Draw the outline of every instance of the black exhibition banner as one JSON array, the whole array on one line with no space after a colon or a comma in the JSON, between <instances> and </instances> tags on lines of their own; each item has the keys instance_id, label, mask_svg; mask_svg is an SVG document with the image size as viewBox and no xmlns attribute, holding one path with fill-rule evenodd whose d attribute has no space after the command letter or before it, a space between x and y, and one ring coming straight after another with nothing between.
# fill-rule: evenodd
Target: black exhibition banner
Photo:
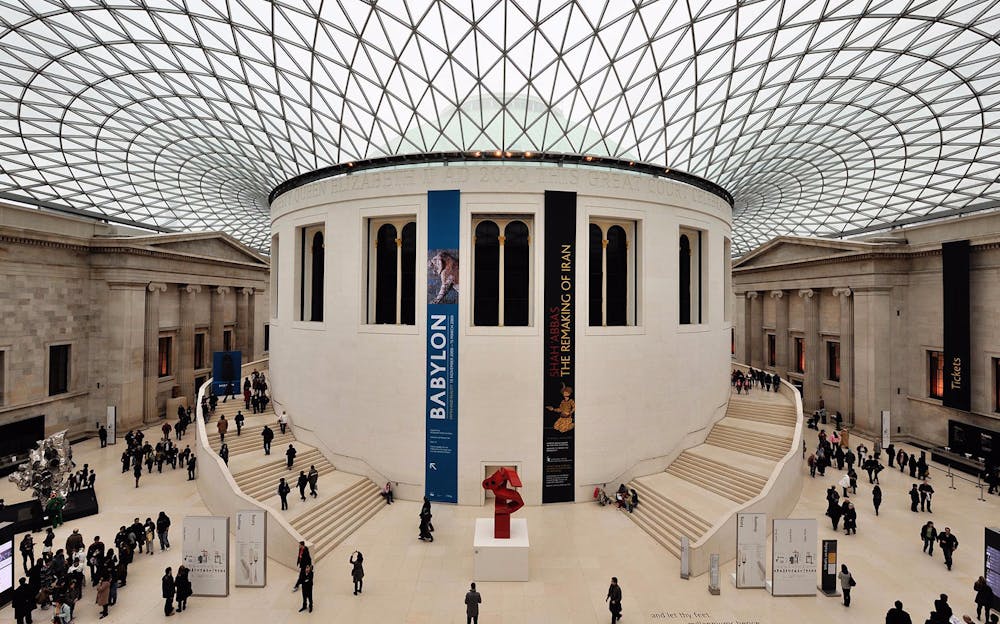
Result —
<instances>
[{"instance_id":1,"label":"black exhibition banner","mask_svg":"<svg viewBox=\"0 0 1000 624\"><path fill-rule=\"evenodd\" d=\"M943 306L944 370L944 387L943 402L945 406L967 411L971 409L970 330L970 309L969 244L968 240L942 243Z\"/></svg>"},{"instance_id":2,"label":"black exhibition banner","mask_svg":"<svg viewBox=\"0 0 1000 624\"><path fill-rule=\"evenodd\" d=\"M576 192L546 191L544 209L544 305L545 315L543 407L543 482L542 503L569 502L574 501L575 413L574 379L575 367L575 330L576 214Z\"/></svg>"}]
</instances>

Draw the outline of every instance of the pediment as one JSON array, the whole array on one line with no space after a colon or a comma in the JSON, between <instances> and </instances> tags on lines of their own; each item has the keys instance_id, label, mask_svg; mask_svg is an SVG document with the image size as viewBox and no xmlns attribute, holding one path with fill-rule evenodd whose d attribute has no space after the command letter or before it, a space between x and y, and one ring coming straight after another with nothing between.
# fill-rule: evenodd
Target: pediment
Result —
<instances>
[{"instance_id":1,"label":"pediment","mask_svg":"<svg viewBox=\"0 0 1000 624\"><path fill-rule=\"evenodd\" d=\"M208 258L267 266L268 262L266 258L228 235L215 232L202 232L200 233L183 233L133 237L125 239L129 244L137 244L150 249Z\"/></svg>"},{"instance_id":2,"label":"pediment","mask_svg":"<svg viewBox=\"0 0 1000 624\"><path fill-rule=\"evenodd\" d=\"M768 242L747 254L734 263L734 268L744 268L784 264L800 261L820 259L870 251L878 245L864 243L825 239L790 237L780 237Z\"/></svg>"}]
</instances>

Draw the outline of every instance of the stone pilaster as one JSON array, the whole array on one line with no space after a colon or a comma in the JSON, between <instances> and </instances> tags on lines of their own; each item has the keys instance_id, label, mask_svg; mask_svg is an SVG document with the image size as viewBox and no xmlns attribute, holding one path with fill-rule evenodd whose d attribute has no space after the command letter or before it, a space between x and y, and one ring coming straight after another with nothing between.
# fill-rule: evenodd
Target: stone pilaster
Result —
<instances>
[{"instance_id":1,"label":"stone pilaster","mask_svg":"<svg viewBox=\"0 0 1000 624\"><path fill-rule=\"evenodd\" d=\"M821 348L819 332L819 300L818 293L811 289L801 289L798 293L803 300L804 326L805 368L803 383L803 408L808 411L812 411L818 408L821 375L820 366L820 354Z\"/></svg>"},{"instance_id":2,"label":"stone pilaster","mask_svg":"<svg viewBox=\"0 0 1000 624\"><path fill-rule=\"evenodd\" d=\"M854 425L862 431L874 435L881 430L880 410L889 409L892 398L892 364L891 353L892 307L891 288L853 288L854 368ZM902 419L894 419L897 423Z\"/></svg>"},{"instance_id":3,"label":"stone pilaster","mask_svg":"<svg viewBox=\"0 0 1000 624\"><path fill-rule=\"evenodd\" d=\"M751 291L746 294L750 304L750 331L749 335L750 343L750 358L749 363L756 368L763 368L764 361L763 354L763 299L757 291Z\"/></svg>"},{"instance_id":4,"label":"stone pilaster","mask_svg":"<svg viewBox=\"0 0 1000 624\"><path fill-rule=\"evenodd\" d=\"M734 292L733 319L733 326L734 342L732 359L737 362L744 363L748 362L747 353L747 344L748 336L747 331L748 319L749 317L747 313L748 309L746 293L742 292Z\"/></svg>"},{"instance_id":5,"label":"stone pilaster","mask_svg":"<svg viewBox=\"0 0 1000 624\"><path fill-rule=\"evenodd\" d=\"M180 326L178 334L178 360L175 365L177 379L183 396L187 398L189 405L193 405L195 400L194 375L194 344L196 320L195 315L195 301L197 296L201 291L201 286L189 284L178 286Z\"/></svg>"},{"instance_id":6,"label":"stone pilaster","mask_svg":"<svg viewBox=\"0 0 1000 624\"><path fill-rule=\"evenodd\" d=\"M224 322L224 303L225 297L231 289L227 286L218 286L211 289L210 318L210 327L209 336L210 352L206 357L211 358L212 353L223 350L224 342L223 334L225 325Z\"/></svg>"},{"instance_id":7,"label":"stone pilaster","mask_svg":"<svg viewBox=\"0 0 1000 624\"><path fill-rule=\"evenodd\" d=\"M784 290L774 290L770 292L770 297L775 300L775 371L783 378L787 378L789 362L788 335L789 311L789 298Z\"/></svg>"},{"instance_id":8,"label":"stone pilaster","mask_svg":"<svg viewBox=\"0 0 1000 624\"><path fill-rule=\"evenodd\" d=\"M166 284L153 282L147 285L145 301L144 344L144 383L143 422L154 422L159 416L157 402L157 394L159 377L158 370L159 342L159 325L160 293L165 292L167 288Z\"/></svg>"},{"instance_id":9,"label":"stone pilaster","mask_svg":"<svg viewBox=\"0 0 1000 624\"><path fill-rule=\"evenodd\" d=\"M854 420L853 400L854 350L854 317L852 293L851 288L834 288L832 294L840 299L840 388L839 407L845 422L853 424Z\"/></svg>"},{"instance_id":10,"label":"stone pilaster","mask_svg":"<svg viewBox=\"0 0 1000 624\"><path fill-rule=\"evenodd\" d=\"M236 348L242 352L243 362L253 361L254 339L254 296L255 292L253 288L242 288L237 291Z\"/></svg>"}]
</instances>

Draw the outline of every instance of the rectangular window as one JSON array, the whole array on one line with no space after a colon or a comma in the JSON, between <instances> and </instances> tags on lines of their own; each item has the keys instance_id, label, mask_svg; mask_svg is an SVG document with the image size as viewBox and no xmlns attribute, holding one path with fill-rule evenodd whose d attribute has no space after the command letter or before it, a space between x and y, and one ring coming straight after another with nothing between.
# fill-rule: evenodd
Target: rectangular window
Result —
<instances>
[{"instance_id":1,"label":"rectangular window","mask_svg":"<svg viewBox=\"0 0 1000 624\"><path fill-rule=\"evenodd\" d=\"M724 238L723 252L724 288L724 295L723 299L724 305L724 322L730 322L731 318L733 302L732 269L732 244L730 239Z\"/></svg>"},{"instance_id":2,"label":"rectangular window","mask_svg":"<svg viewBox=\"0 0 1000 624\"><path fill-rule=\"evenodd\" d=\"M194 337L194 355L193 368L197 370L205 367L205 357L206 333L196 333Z\"/></svg>"},{"instance_id":3,"label":"rectangular window","mask_svg":"<svg viewBox=\"0 0 1000 624\"><path fill-rule=\"evenodd\" d=\"M49 347L49 396L52 396L68 392L70 379L70 365L71 345L66 344L64 345L53 345Z\"/></svg>"},{"instance_id":4,"label":"rectangular window","mask_svg":"<svg viewBox=\"0 0 1000 624\"><path fill-rule=\"evenodd\" d=\"M416 215L399 216L369 219L367 223L368 241L368 273L367 290L368 294L367 323L372 324L399 325L414 325L416 305ZM443 271L446 267L440 254L428 259L432 263L441 264Z\"/></svg>"},{"instance_id":5,"label":"rectangular window","mask_svg":"<svg viewBox=\"0 0 1000 624\"><path fill-rule=\"evenodd\" d=\"M1000 358L992 358L993 380L993 386L994 412L1000 412Z\"/></svg>"},{"instance_id":6,"label":"rectangular window","mask_svg":"<svg viewBox=\"0 0 1000 624\"><path fill-rule=\"evenodd\" d=\"M172 337L166 336L160 336L158 346L158 373L159 377L166 377L172 374Z\"/></svg>"},{"instance_id":7,"label":"rectangular window","mask_svg":"<svg viewBox=\"0 0 1000 624\"><path fill-rule=\"evenodd\" d=\"M835 341L829 341L826 343L827 357L827 379L833 381L840 381L840 343Z\"/></svg>"},{"instance_id":8,"label":"rectangular window","mask_svg":"<svg viewBox=\"0 0 1000 624\"><path fill-rule=\"evenodd\" d=\"M0 349L0 406L5 405L6 389L6 351Z\"/></svg>"},{"instance_id":9,"label":"rectangular window","mask_svg":"<svg viewBox=\"0 0 1000 624\"><path fill-rule=\"evenodd\" d=\"M795 337L794 340L795 364L795 372L801 373L805 373L805 365L806 357L804 339L801 337Z\"/></svg>"},{"instance_id":10,"label":"rectangular window","mask_svg":"<svg viewBox=\"0 0 1000 624\"><path fill-rule=\"evenodd\" d=\"M605 218L591 219L589 229L589 325L594 326L633 326L637 324L636 293L638 288L636 264L636 239L637 225L635 221Z\"/></svg>"},{"instance_id":11,"label":"rectangular window","mask_svg":"<svg viewBox=\"0 0 1000 624\"><path fill-rule=\"evenodd\" d=\"M928 351L928 396L932 398L939 399L943 399L944 381L944 359L943 352L939 351Z\"/></svg>"},{"instance_id":12,"label":"rectangular window","mask_svg":"<svg viewBox=\"0 0 1000 624\"><path fill-rule=\"evenodd\" d=\"M233 347L233 329L224 329L223 336L223 351L231 351Z\"/></svg>"},{"instance_id":13,"label":"rectangular window","mask_svg":"<svg viewBox=\"0 0 1000 624\"><path fill-rule=\"evenodd\" d=\"M775 334L768 333L767 336L767 365L773 368L776 364L776 338Z\"/></svg>"},{"instance_id":14,"label":"rectangular window","mask_svg":"<svg viewBox=\"0 0 1000 624\"><path fill-rule=\"evenodd\" d=\"M270 325L266 323L264 325L264 339L263 352L269 352L270 332Z\"/></svg>"},{"instance_id":15,"label":"rectangular window","mask_svg":"<svg viewBox=\"0 0 1000 624\"><path fill-rule=\"evenodd\" d=\"M279 236L276 234L272 236L269 259L270 263L269 286L270 312L271 318L278 318L278 304L279 298L278 287L279 265L280 261L279 254Z\"/></svg>"},{"instance_id":16,"label":"rectangular window","mask_svg":"<svg viewBox=\"0 0 1000 624\"><path fill-rule=\"evenodd\" d=\"M297 294L295 303L297 312L295 318L301 321L309 321L318 322L323 320L325 275L325 228L322 224L296 228L296 272Z\"/></svg>"},{"instance_id":17,"label":"rectangular window","mask_svg":"<svg viewBox=\"0 0 1000 624\"><path fill-rule=\"evenodd\" d=\"M533 273L532 250L533 221L530 215L474 215L472 219L473 236L472 277L473 326L528 326L532 324L531 313ZM458 262L454 259L442 258L441 269L441 295L453 280L457 283ZM454 276L450 275L444 261L450 262Z\"/></svg>"},{"instance_id":18,"label":"rectangular window","mask_svg":"<svg viewBox=\"0 0 1000 624\"><path fill-rule=\"evenodd\" d=\"M703 249L707 240L707 233L700 230L682 227L680 231L678 247L678 286L679 324L700 324L704 321L703 317L704 301L704 259Z\"/></svg>"}]
</instances>

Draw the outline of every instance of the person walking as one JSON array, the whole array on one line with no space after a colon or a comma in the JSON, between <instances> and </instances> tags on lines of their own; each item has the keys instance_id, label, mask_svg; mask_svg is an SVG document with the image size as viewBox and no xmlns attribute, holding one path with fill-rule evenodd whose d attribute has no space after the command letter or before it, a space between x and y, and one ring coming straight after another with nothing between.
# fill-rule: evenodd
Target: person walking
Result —
<instances>
[{"instance_id":1,"label":"person walking","mask_svg":"<svg viewBox=\"0 0 1000 624\"><path fill-rule=\"evenodd\" d=\"M882 502L882 493L880 485L876 484L872 491L872 496L873 504L876 516L880 515L879 514L879 508Z\"/></svg>"},{"instance_id":2,"label":"person walking","mask_svg":"<svg viewBox=\"0 0 1000 624\"><path fill-rule=\"evenodd\" d=\"M944 556L945 563L949 571L951 570L953 563L953 552L957 549L959 544L957 539L954 534L952 534L949 527L945 527L944 532L938 535L938 542Z\"/></svg>"},{"instance_id":3,"label":"person walking","mask_svg":"<svg viewBox=\"0 0 1000 624\"><path fill-rule=\"evenodd\" d=\"M311 465L309 471L307 475L309 488L310 488L310 495L315 499L318 495L318 488L317 490L318 483L319 473L315 466L316 465Z\"/></svg>"},{"instance_id":4,"label":"person walking","mask_svg":"<svg viewBox=\"0 0 1000 624\"><path fill-rule=\"evenodd\" d=\"M473 581L470 586L470 590L466 593L464 602L466 607L467 624L478 624L479 606L482 602L481 594L476 589L476 585Z\"/></svg>"},{"instance_id":5,"label":"person walking","mask_svg":"<svg viewBox=\"0 0 1000 624\"><path fill-rule=\"evenodd\" d=\"M108 436L108 432L105 426L101 425L98 431L98 434L100 442L100 448L105 448L107 445Z\"/></svg>"},{"instance_id":6,"label":"person walking","mask_svg":"<svg viewBox=\"0 0 1000 624\"><path fill-rule=\"evenodd\" d=\"M265 425L262 430L261 434L263 439L263 448L266 455L270 455L271 443L274 437L274 432L269 426Z\"/></svg>"},{"instance_id":7,"label":"person walking","mask_svg":"<svg viewBox=\"0 0 1000 624\"><path fill-rule=\"evenodd\" d=\"M358 551L354 551L349 561L352 565L351 575L354 583L354 596L362 593L364 573L363 566L363 555Z\"/></svg>"},{"instance_id":8,"label":"person walking","mask_svg":"<svg viewBox=\"0 0 1000 624\"><path fill-rule=\"evenodd\" d=\"M195 455L191 454L188 458L187 464L188 480L195 480L196 471L197 459Z\"/></svg>"},{"instance_id":9,"label":"person walking","mask_svg":"<svg viewBox=\"0 0 1000 624\"><path fill-rule=\"evenodd\" d=\"M855 580L845 564L841 564L841 572L837 575L841 583L843 598L843 603L845 607L849 607L851 600L851 590L856 584Z\"/></svg>"},{"instance_id":10,"label":"person walking","mask_svg":"<svg viewBox=\"0 0 1000 624\"><path fill-rule=\"evenodd\" d=\"M920 499L920 495L917 484L913 484L909 493L910 498L911 502L911 512L917 512Z\"/></svg>"},{"instance_id":11,"label":"person walking","mask_svg":"<svg viewBox=\"0 0 1000 624\"><path fill-rule=\"evenodd\" d=\"M622 593L620 585L619 587L617 577L612 577L610 585L606 596L606 600L611 616L611 623L613 624L621 619L622 607Z\"/></svg>"},{"instance_id":12,"label":"person walking","mask_svg":"<svg viewBox=\"0 0 1000 624\"><path fill-rule=\"evenodd\" d=\"M901 601L897 600L894 604L894 607L886 612L885 624L913 624L909 614L903 609L903 605Z\"/></svg>"},{"instance_id":13,"label":"person walking","mask_svg":"<svg viewBox=\"0 0 1000 624\"><path fill-rule=\"evenodd\" d=\"M139 486L140 477L142 476L142 472L141 463L136 462L133 468L133 473L135 481L135 488L138 488Z\"/></svg>"},{"instance_id":14,"label":"person walking","mask_svg":"<svg viewBox=\"0 0 1000 624\"><path fill-rule=\"evenodd\" d=\"M217 428L220 438L220 442L224 442L224 437L228 430L229 423L224 414L220 418L217 423Z\"/></svg>"},{"instance_id":15,"label":"person walking","mask_svg":"<svg viewBox=\"0 0 1000 624\"><path fill-rule=\"evenodd\" d=\"M241 430L245 421L245 416L239 410L234 418L234 422L236 426L237 436L239 437L241 434Z\"/></svg>"},{"instance_id":16,"label":"person walking","mask_svg":"<svg viewBox=\"0 0 1000 624\"><path fill-rule=\"evenodd\" d=\"M173 601L175 593L175 582L173 577L171 567L166 567L164 575L161 580L162 597L165 599L164 610L164 616L172 616L174 612Z\"/></svg>"},{"instance_id":17,"label":"person walking","mask_svg":"<svg viewBox=\"0 0 1000 624\"><path fill-rule=\"evenodd\" d=\"M302 601L302 605L298 612L306 611L307 607L310 614L313 610L313 593L314 573L311 565L306 565L301 575Z\"/></svg>"},{"instance_id":18,"label":"person walking","mask_svg":"<svg viewBox=\"0 0 1000 624\"><path fill-rule=\"evenodd\" d=\"M289 486L284 478L280 478L278 489L277 491L281 501L281 509L286 511L289 507L288 506L287 497L291 490L290 486Z\"/></svg>"},{"instance_id":19,"label":"person walking","mask_svg":"<svg viewBox=\"0 0 1000 624\"><path fill-rule=\"evenodd\" d=\"M838 482L838 485L842 488L844 497L848 497L848 491L851 486L851 481L849 475L844 474Z\"/></svg>"},{"instance_id":20,"label":"person walking","mask_svg":"<svg viewBox=\"0 0 1000 624\"><path fill-rule=\"evenodd\" d=\"M306 500L305 495L305 489L308 483L308 478L304 471L300 471L297 481L297 486L300 493L300 499L303 503Z\"/></svg>"},{"instance_id":21,"label":"person walking","mask_svg":"<svg viewBox=\"0 0 1000 624\"><path fill-rule=\"evenodd\" d=\"M228 446L226 443L223 443L220 448L219 453L220 458L223 460L226 465L228 465L229 454L230 454Z\"/></svg>"},{"instance_id":22,"label":"person walking","mask_svg":"<svg viewBox=\"0 0 1000 624\"><path fill-rule=\"evenodd\" d=\"M921 537L923 541L923 552L926 552L929 556L933 556L933 548L937 538L938 534L932 522L928 521L921 529Z\"/></svg>"},{"instance_id":23,"label":"person walking","mask_svg":"<svg viewBox=\"0 0 1000 624\"><path fill-rule=\"evenodd\" d=\"M170 549L169 536L169 530L171 523L170 518L166 515L164 511L160 511L156 523L156 529L161 551Z\"/></svg>"},{"instance_id":24,"label":"person walking","mask_svg":"<svg viewBox=\"0 0 1000 624\"><path fill-rule=\"evenodd\" d=\"M289 444L288 448L286 451L287 465L287 469L290 470L292 469L294 463L294 459L297 453L297 452L293 445Z\"/></svg>"},{"instance_id":25,"label":"person walking","mask_svg":"<svg viewBox=\"0 0 1000 624\"><path fill-rule=\"evenodd\" d=\"M192 586L188 576L190 571L185 566L181 565L178 569L175 579L175 586L177 606L177 612L183 612L186 608L187 599L192 595Z\"/></svg>"},{"instance_id":26,"label":"person walking","mask_svg":"<svg viewBox=\"0 0 1000 624\"><path fill-rule=\"evenodd\" d=\"M280 415L277 420L282 436L286 433L287 424L288 420L287 418L287 414L283 411L281 415Z\"/></svg>"},{"instance_id":27,"label":"person walking","mask_svg":"<svg viewBox=\"0 0 1000 624\"><path fill-rule=\"evenodd\" d=\"M977 608L977 619L981 619L982 611L985 607L986 615L986 620L989 621L993 602L995 597L992 589L989 585L984 577L980 576L974 584L973 588L976 593L975 597L975 601Z\"/></svg>"}]
</instances>

